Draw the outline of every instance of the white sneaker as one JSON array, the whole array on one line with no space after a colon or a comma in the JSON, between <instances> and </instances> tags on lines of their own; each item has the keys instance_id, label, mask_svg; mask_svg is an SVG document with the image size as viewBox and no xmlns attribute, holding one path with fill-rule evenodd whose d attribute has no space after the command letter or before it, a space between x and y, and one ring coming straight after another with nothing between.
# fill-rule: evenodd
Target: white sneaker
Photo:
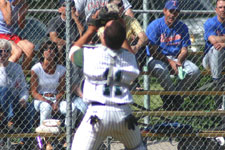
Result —
<instances>
[{"instance_id":1,"label":"white sneaker","mask_svg":"<svg viewBox=\"0 0 225 150\"><path fill-rule=\"evenodd\" d=\"M222 147L225 143L224 137L216 137L216 139L219 143Z\"/></svg>"},{"instance_id":2,"label":"white sneaker","mask_svg":"<svg viewBox=\"0 0 225 150\"><path fill-rule=\"evenodd\" d=\"M47 119L45 120L44 120L40 126L35 129L36 132L39 133L55 133L55 134L60 132L60 124L61 124L60 120L52 119Z\"/></svg>"},{"instance_id":3,"label":"white sneaker","mask_svg":"<svg viewBox=\"0 0 225 150\"><path fill-rule=\"evenodd\" d=\"M51 133L55 134L60 133L60 128L58 127L49 127L42 125L41 125L35 129L35 132L40 133Z\"/></svg>"}]
</instances>

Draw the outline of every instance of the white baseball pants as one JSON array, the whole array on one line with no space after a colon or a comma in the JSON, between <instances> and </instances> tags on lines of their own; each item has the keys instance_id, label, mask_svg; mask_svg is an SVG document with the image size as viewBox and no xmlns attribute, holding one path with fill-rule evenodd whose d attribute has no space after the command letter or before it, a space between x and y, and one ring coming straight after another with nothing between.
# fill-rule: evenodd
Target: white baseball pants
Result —
<instances>
[{"instance_id":1,"label":"white baseball pants","mask_svg":"<svg viewBox=\"0 0 225 150\"><path fill-rule=\"evenodd\" d=\"M175 86L171 78L170 77L170 72L168 68L168 64L166 64L163 62L159 60L152 59L148 64L148 68L152 76L156 77L160 83L162 87L166 90L172 90L170 91L177 90L186 90L192 87L199 77L200 75L200 71L198 67L195 64L188 60L185 60L182 67L186 70L187 74L187 75L184 79L179 82L177 86ZM174 59L172 60L177 61L177 59Z\"/></svg>"},{"instance_id":2,"label":"white baseball pants","mask_svg":"<svg viewBox=\"0 0 225 150\"><path fill-rule=\"evenodd\" d=\"M211 74L212 78L216 79L221 78L223 68L225 64L225 50L219 50L221 51L216 50L214 46L210 48L210 49L204 57L202 62L203 66L205 69L209 69L211 70Z\"/></svg>"},{"instance_id":3,"label":"white baseball pants","mask_svg":"<svg viewBox=\"0 0 225 150\"><path fill-rule=\"evenodd\" d=\"M139 128L136 125L135 130L129 130L127 124L125 124L125 117L127 117L130 113L131 115L131 110L129 106L128 105L116 106L105 106L99 105L93 106L89 105L88 109L82 122L75 134L72 145L72 150L97 150L102 142L107 138L105 137L110 136L123 143L128 150L146 150L146 149L143 144ZM90 117L96 115L100 120L95 125L91 125L90 122Z\"/></svg>"}]
</instances>

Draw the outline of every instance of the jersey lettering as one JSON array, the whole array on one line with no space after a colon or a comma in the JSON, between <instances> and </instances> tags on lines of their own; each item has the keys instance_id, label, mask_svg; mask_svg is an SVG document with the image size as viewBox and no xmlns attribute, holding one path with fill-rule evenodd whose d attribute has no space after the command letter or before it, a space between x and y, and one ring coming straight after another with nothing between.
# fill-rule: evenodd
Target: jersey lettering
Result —
<instances>
[{"instance_id":1,"label":"jersey lettering","mask_svg":"<svg viewBox=\"0 0 225 150\"><path fill-rule=\"evenodd\" d=\"M98 1L95 3L92 2L88 3L88 9L89 11L93 10L98 9L106 5L108 3L106 2L102 2Z\"/></svg>"},{"instance_id":2,"label":"jersey lettering","mask_svg":"<svg viewBox=\"0 0 225 150\"><path fill-rule=\"evenodd\" d=\"M161 39L160 37L161 40L159 41L164 42L174 42L178 40L182 40L180 39L182 38L180 34L176 34L175 36L166 37L166 34L161 34Z\"/></svg>"},{"instance_id":3,"label":"jersey lettering","mask_svg":"<svg viewBox=\"0 0 225 150\"><path fill-rule=\"evenodd\" d=\"M176 7L176 1L172 1L174 7L175 5Z\"/></svg>"},{"instance_id":4,"label":"jersey lettering","mask_svg":"<svg viewBox=\"0 0 225 150\"><path fill-rule=\"evenodd\" d=\"M106 96L110 96L111 92L110 94L110 88L113 88L111 87L106 84L105 85L103 92L103 95ZM117 86L112 86L115 87L115 95L117 96L121 96L122 94L121 87L116 85Z\"/></svg>"}]
</instances>

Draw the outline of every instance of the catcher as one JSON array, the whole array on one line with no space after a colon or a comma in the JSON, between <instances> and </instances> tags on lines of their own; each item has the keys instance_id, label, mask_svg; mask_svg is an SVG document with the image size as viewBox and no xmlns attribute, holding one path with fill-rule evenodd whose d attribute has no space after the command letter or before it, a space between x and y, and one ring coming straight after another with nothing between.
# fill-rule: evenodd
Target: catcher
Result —
<instances>
[{"instance_id":1,"label":"catcher","mask_svg":"<svg viewBox=\"0 0 225 150\"><path fill-rule=\"evenodd\" d=\"M132 111L129 105L134 101L129 91L129 85L139 74L139 70L136 62L135 55L121 47L126 37L126 31L124 26L119 20L108 20L104 22L98 14L98 18L93 19L89 24L88 28L84 35L76 42L75 42L70 51L70 59L74 64L83 68L85 79L83 91L83 100L89 104L87 111L78 129L75 134L72 145L72 150L78 149L81 150L96 150L107 136L111 136L116 139L121 141L127 149L138 150L144 150L146 149L142 141L140 131L137 125L136 118L132 115ZM104 33L104 38L101 39L101 44L99 45L84 47L84 44L88 43L99 27L104 25L106 22Z\"/></svg>"}]
</instances>

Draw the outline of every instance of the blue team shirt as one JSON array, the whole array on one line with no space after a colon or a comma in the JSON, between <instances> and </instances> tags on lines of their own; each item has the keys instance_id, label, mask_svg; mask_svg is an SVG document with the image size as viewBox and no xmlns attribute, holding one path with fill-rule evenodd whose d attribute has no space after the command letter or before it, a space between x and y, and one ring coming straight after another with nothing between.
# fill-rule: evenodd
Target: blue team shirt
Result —
<instances>
[{"instance_id":1,"label":"blue team shirt","mask_svg":"<svg viewBox=\"0 0 225 150\"><path fill-rule=\"evenodd\" d=\"M216 17L218 16L213 16L215 17L210 18L205 22L204 27L205 32L204 36L205 42L205 48L204 53L206 54L213 45L209 42L208 38L213 35L216 36L224 36L225 34L225 25L219 22L218 18Z\"/></svg>"},{"instance_id":2,"label":"blue team shirt","mask_svg":"<svg viewBox=\"0 0 225 150\"><path fill-rule=\"evenodd\" d=\"M146 34L152 45L158 45L161 49L162 53L165 55L169 55L176 56L179 54L182 47L187 47L191 45L190 37L189 35L188 28L185 24L180 21L175 22L174 26L171 28L169 28L165 22L165 17L164 17L157 19L150 23L147 28L146 33Z\"/></svg>"}]
</instances>

